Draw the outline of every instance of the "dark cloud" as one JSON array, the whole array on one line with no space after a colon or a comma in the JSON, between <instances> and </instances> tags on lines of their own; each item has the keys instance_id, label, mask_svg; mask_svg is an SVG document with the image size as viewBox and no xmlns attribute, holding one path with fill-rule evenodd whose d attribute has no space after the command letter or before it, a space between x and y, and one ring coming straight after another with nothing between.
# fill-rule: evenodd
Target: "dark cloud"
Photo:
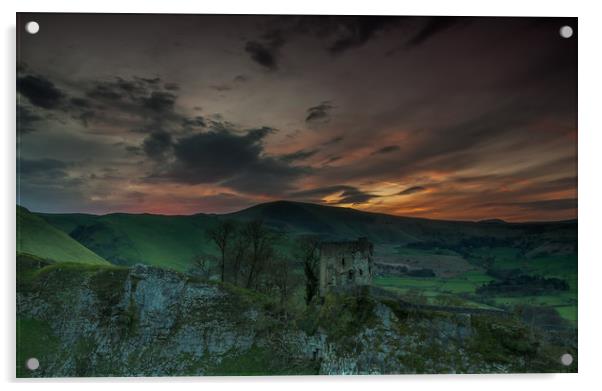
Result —
<instances>
[{"instance_id":1,"label":"dark cloud","mask_svg":"<svg viewBox=\"0 0 602 391\"><path fill-rule=\"evenodd\" d=\"M155 160L162 160L167 152L172 146L172 139L170 134L166 132L158 131L152 133L144 140L143 145L143 149L146 155L151 158Z\"/></svg>"},{"instance_id":2,"label":"dark cloud","mask_svg":"<svg viewBox=\"0 0 602 391\"><path fill-rule=\"evenodd\" d=\"M398 24L402 20L398 17L380 16L354 16L350 17L340 17L339 22L338 36L334 42L329 48L329 51L334 54L340 54L350 49L362 46L375 37L378 33Z\"/></svg>"},{"instance_id":3,"label":"dark cloud","mask_svg":"<svg viewBox=\"0 0 602 391\"><path fill-rule=\"evenodd\" d=\"M142 99L142 106L154 113L161 114L173 111L176 98L174 94L167 92L157 91L153 91L150 96Z\"/></svg>"},{"instance_id":4,"label":"dark cloud","mask_svg":"<svg viewBox=\"0 0 602 391\"><path fill-rule=\"evenodd\" d=\"M128 152L135 155L142 155L143 152L143 148L139 146L135 145L127 145L124 147L127 152Z\"/></svg>"},{"instance_id":5,"label":"dark cloud","mask_svg":"<svg viewBox=\"0 0 602 391\"><path fill-rule=\"evenodd\" d=\"M17 131L21 134L25 134L30 133L38 129L37 126L43 119L43 117L33 112L33 110L25 106L19 104L17 107L17 113L16 117L17 123Z\"/></svg>"},{"instance_id":6,"label":"dark cloud","mask_svg":"<svg viewBox=\"0 0 602 391\"><path fill-rule=\"evenodd\" d=\"M17 83L19 92L35 106L54 111L53 115L43 117L30 108L20 104L18 108L19 131L23 134L30 132L41 125L43 120L64 121L66 115L81 122L86 128L91 125L110 125L110 129L118 128L146 133L155 134L147 140L150 144L143 148L156 157L156 141L153 137L160 134L188 131L206 127L205 119L200 116L189 117L176 112L176 103L178 96L171 90L166 90L160 77L151 78L134 76L130 78L115 77L109 80L92 80L80 83L80 89L62 90L46 77L31 74L20 77ZM93 131L100 132L99 128L95 126Z\"/></svg>"},{"instance_id":7,"label":"dark cloud","mask_svg":"<svg viewBox=\"0 0 602 391\"><path fill-rule=\"evenodd\" d=\"M386 146L376 150L373 153L372 151L372 155L381 154L385 154L398 151L400 150L400 147L396 145L389 145L391 146Z\"/></svg>"},{"instance_id":8,"label":"dark cloud","mask_svg":"<svg viewBox=\"0 0 602 391\"><path fill-rule=\"evenodd\" d=\"M341 204L359 204L364 203L374 198L379 197L372 194L366 193L356 188L349 188L341 193L342 198L336 203Z\"/></svg>"},{"instance_id":9,"label":"dark cloud","mask_svg":"<svg viewBox=\"0 0 602 391\"><path fill-rule=\"evenodd\" d=\"M417 193L423 192L427 189L425 187L421 186L412 186L414 187L410 187L398 193L397 195L409 195Z\"/></svg>"},{"instance_id":10,"label":"dark cloud","mask_svg":"<svg viewBox=\"0 0 602 391\"><path fill-rule=\"evenodd\" d=\"M92 89L87 92L87 96L91 98L102 100L115 101L122 100L123 94L117 91L108 84L96 84Z\"/></svg>"},{"instance_id":11,"label":"dark cloud","mask_svg":"<svg viewBox=\"0 0 602 391\"><path fill-rule=\"evenodd\" d=\"M159 85L161 81L161 78L158 77L150 78L139 77L135 76L134 79L144 82L150 85Z\"/></svg>"},{"instance_id":12,"label":"dark cloud","mask_svg":"<svg viewBox=\"0 0 602 391\"><path fill-rule=\"evenodd\" d=\"M325 50L332 54L337 55L362 46L379 36L379 34L403 24L408 18L396 16L301 16L287 15L272 18L268 24L272 30L267 31L278 31L281 45L298 37L305 37L309 36L326 43Z\"/></svg>"},{"instance_id":13,"label":"dark cloud","mask_svg":"<svg viewBox=\"0 0 602 391\"><path fill-rule=\"evenodd\" d=\"M331 101L324 101L318 105L307 109L307 115L305 119L306 123L311 123L328 122L330 118L330 112L334 107Z\"/></svg>"},{"instance_id":14,"label":"dark cloud","mask_svg":"<svg viewBox=\"0 0 602 391\"><path fill-rule=\"evenodd\" d=\"M247 133L246 137L256 143L261 143L265 137L269 136L268 135L276 132L276 129L270 127L264 126L262 127L256 128L248 130Z\"/></svg>"},{"instance_id":15,"label":"dark cloud","mask_svg":"<svg viewBox=\"0 0 602 391\"><path fill-rule=\"evenodd\" d=\"M427 41L438 34L457 25L470 23L470 18L456 17L438 16L436 17L429 17L418 31L407 43L407 47L412 47L417 46Z\"/></svg>"},{"instance_id":16,"label":"dark cloud","mask_svg":"<svg viewBox=\"0 0 602 391\"><path fill-rule=\"evenodd\" d=\"M310 150L302 149L289 154L284 155L280 156L280 159L286 162L290 162L308 159L309 158L313 156L320 151L318 150L320 149L312 149Z\"/></svg>"},{"instance_id":17,"label":"dark cloud","mask_svg":"<svg viewBox=\"0 0 602 391\"><path fill-rule=\"evenodd\" d=\"M61 106L64 93L60 90L50 81L40 76L27 75L17 79L17 91L24 96L34 105L47 109L55 109Z\"/></svg>"},{"instance_id":18,"label":"dark cloud","mask_svg":"<svg viewBox=\"0 0 602 391\"><path fill-rule=\"evenodd\" d=\"M251 57L253 61L270 71L274 71L278 69L278 61L280 54L280 48L286 43L285 34L281 29L270 29L264 33L259 40L248 41L245 46L245 50Z\"/></svg>"},{"instance_id":19,"label":"dark cloud","mask_svg":"<svg viewBox=\"0 0 602 391\"><path fill-rule=\"evenodd\" d=\"M268 47L263 44L259 42L253 41L246 42L245 51L250 54L252 60L264 67L272 71L277 69L276 50L272 48Z\"/></svg>"},{"instance_id":20,"label":"dark cloud","mask_svg":"<svg viewBox=\"0 0 602 391\"><path fill-rule=\"evenodd\" d=\"M268 30L262 37L262 41L248 41L245 46L245 51L250 55L252 60L270 71L274 71L278 69L278 64L279 50L285 43L284 36L280 30Z\"/></svg>"},{"instance_id":21,"label":"dark cloud","mask_svg":"<svg viewBox=\"0 0 602 391\"><path fill-rule=\"evenodd\" d=\"M176 160L175 165L166 175L176 181L194 184L217 182L234 176L245 166L255 163L259 158L263 147L255 140L247 136L239 136L230 132L218 131L210 131L205 133L196 134L177 140L174 144L174 153Z\"/></svg>"},{"instance_id":22,"label":"dark cloud","mask_svg":"<svg viewBox=\"0 0 602 391\"><path fill-rule=\"evenodd\" d=\"M186 128L202 128L206 127L206 121L204 117L200 116L194 116L196 117L187 118L183 118L182 123L182 125Z\"/></svg>"},{"instance_id":23,"label":"dark cloud","mask_svg":"<svg viewBox=\"0 0 602 391\"><path fill-rule=\"evenodd\" d=\"M55 159L46 158L38 159L30 159L22 158L19 159L17 168L18 174L26 179L30 177L42 177L49 180L54 179L64 178L68 176L66 169L73 165L70 163Z\"/></svg>"},{"instance_id":24,"label":"dark cloud","mask_svg":"<svg viewBox=\"0 0 602 391\"><path fill-rule=\"evenodd\" d=\"M223 185L248 194L258 194L278 197L295 188L297 180L310 172L309 168L301 166L293 166L276 158L268 157L263 157L245 167L241 167L241 172L222 183Z\"/></svg>"},{"instance_id":25,"label":"dark cloud","mask_svg":"<svg viewBox=\"0 0 602 391\"><path fill-rule=\"evenodd\" d=\"M104 105L108 108L119 108L123 111L128 111L136 114L145 115L150 113L163 114L173 111L177 97L172 90L167 90L162 87L160 78L147 78L134 76L128 79L117 76L110 80L93 80L85 92L86 96L96 101L96 105Z\"/></svg>"},{"instance_id":26,"label":"dark cloud","mask_svg":"<svg viewBox=\"0 0 602 391\"><path fill-rule=\"evenodd\" d=\"M169 82L170 83L165 83L163 88L166 90L171 91L176 91L180 89L180 87L177 83Z\"/></svg>"},{"instance_id":27,"label":"dark cloud","mask_svg":"<svg viewBox=\"0 0 602 391\"><path fill-rule=\"evenodd\" d=\"M331 195L338 195L342 198L333 203L338 204L357 204L366 202L379 196L364 192L353 186L343 185L334 185L330 186L295 192L289 195L294 199L303 200L313 202L322 202L321 198Z\"/></svg>"},{"instance_id":28,"label":"dark cloud","mask_svg":"<svg viewBox=\"0 0 602 391\"><path fill-rule=\"evenodd\" d=\"M335 155L337 156L332 156L328 157L326 161L323 163L326 165L332 163L341 159L342 159L342 156Z\"/></svg>"},{"instance_id":29,"label":"dark cloud","mask_svg":"<svg viewBox=\"0 0 602 391\"><path fill-rule=\"evenodd\" d=\"M224 84L217 84L219 85L214 85L210 86L210 88L219 92L223 92L232 90L232 87L228 85Z\"/></svg>"},{"instance_id":30,"label":"dark cloud","mask_svg":"<svg viewBox=\"0 0 602 391\"><path fill-rule=\"evenodd\" d=\"M124 78L117 76L109 80L92 80L85 84L83 94L85 98L74 96L64 108L64 110L71 113L72 117L81 120L86 127L91 123L123 128L131 131L146 133L176 132L206 126L201 116L189 117L177 112L176 105L178 97L175 92L177 89L164 82L159 77L151 78L134 76L130 78Z\"/></svg>"},{"instance_id":31,"label":"dark cloud","mask_svg":"<svg viewBox=\"0 0 602 391\"><path fill-rule=\"evenodd\" d=\"M344 138L343 136L337 136L325 142L324 145L328 146L340 143L341 142L345 139Z\"/></svg>"},{"instance_id":32,"label":"dark cloud","mask_svg":"<svg viewBox=\"0 0 602 391\"><path fill-rule=\"evenodd\" d=\"M173 155L175 162L166 169L154 175L155 178L162 178L189 184L212 183L218 183L236 190L251 193L280 193L291 187L293 182L306 172L306 168L292 166L286 161L265 155L263 149L263 141L274 129L267 127L256 128L241 132L222 128L216 129L180 138L173 143Z\"/></svg>"},{"instance_id":33,"label":"dark cloud","mask_svg":"<svg viewBox=\"0 0 602 391\"><path fill-rule=\"evenodd\" d=\"M91 107L91 103L88 99L82 98L74 97L70 99L70 102L72 106L83 108L89 108Z\"/></svg>"},{"instance_id":34,"label":"dark cloud","mask_svg":"<svg viewBox=\"0 0 602 391\"><path fill-rule=\"evenodd\" d=\"M63 120L62 116L66 115L81 122L87 127L91 122L108 124L121 125L128 121L132 121L131 116L135 116L139 118L138 122L147 124L141 128L147 128L151 131L159 129L166 120L174 121L178 117L174 112L174 105L177 97L172 93L162 90L159 78L134 77L127 79L116 77L110 81L104 81L93 80L79 85L79 90L62 90L55 86L54 82L43 76L31 74L20 77L17 82L18 91L30 101L33 105L56 111L51 119L59 121ZM148 124L152 118L154 123Z\"/></svg>"}]
</instances>

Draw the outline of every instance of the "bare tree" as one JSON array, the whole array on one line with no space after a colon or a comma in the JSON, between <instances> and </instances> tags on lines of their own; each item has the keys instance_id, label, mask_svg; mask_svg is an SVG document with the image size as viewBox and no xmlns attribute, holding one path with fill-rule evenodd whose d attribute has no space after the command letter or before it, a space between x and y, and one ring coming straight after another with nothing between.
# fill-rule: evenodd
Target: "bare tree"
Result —
<instances>
[{"instance_id":1,"label":"bare tree","mask_svg":"<svg viewBox=\"0 0 602 391\"><path fill-rule=\"evenodd\" d=\"M307 305L311 302L318 292L319 286L319 264L320 258L319 251L320 241L318 237L314 236L304 236L299 242L298 255L303 262L304 268L306 291L305 299Z\"/></svg>"},{"instance_id":2,"label":"bare tree","mask_svg":"<svg viewBox=\"0 0 602 391\"><path fill-rule=\"evenodd\" d=\"M221 281L224 282L225 278L225 274L226 252L232 236L233 236L235 230L235 226L233 222L227 220L225 221L221 221L214 227L208 231L208 235L213 241L219 249L221 253L220 265L221 277Z\"/></svg>"},{"instance_id":3,"label":"bare tree","mask_svg":"<svg viewBox=\"0 0 602 391\"><path fill-rule=\"evenodd\" d=\"M265 226L261 220L252 220L244 228L243 233L249 243L250 253L248 258L249 264L249 270L247 278L246 287L250 288L259 284L259 277L265 265L273 255L273 244L275 237Z\"/></svg>"},{"instance_id":4,"label":"bare tree","mask_svg":"<svg viewBox=\"0 0 602 391\"><path fill-rule=\"evenodd\" d=\"M289 298L290 294L294 289L293 285L295 284L294 277L291 267L290 260L281 256L275 257L271 265L271 277L274 285L280 295L280 300L281 304L285 304Z\"/></svg>"},{"instance_id":5,"label":"bare tree","mask_svg":"<svg viewBox=\"0 0 602 391\"><path fill-rule=\"evenodd\" d=\"M235 235L233 241L231 255L231 263L233 279L233 283L238 286L238 281L244 261L248 255L249 251L249 243L246 237L240 230L236 230Z\"/></svg>"}]
</instances>

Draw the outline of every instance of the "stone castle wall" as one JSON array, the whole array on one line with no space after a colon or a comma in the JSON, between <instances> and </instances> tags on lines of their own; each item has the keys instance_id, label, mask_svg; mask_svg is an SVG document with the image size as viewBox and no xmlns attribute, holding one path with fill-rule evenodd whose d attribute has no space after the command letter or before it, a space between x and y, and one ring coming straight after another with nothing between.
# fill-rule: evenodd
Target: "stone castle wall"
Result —
<instances>
[{"instance_id":1,"label":"stone castle wall","mask_svg":"<svg viewBox=\"0 0 602 391\"><path fill-rule=\"evenodd\" d=\"M360 238L356 241L340 242L330 242L322 243L320 247L320 295L323 296L330 291L352 286L370 285L374 271L372 258L373 250L373 245L365 239Z\"/></svg>"}]
</instances>

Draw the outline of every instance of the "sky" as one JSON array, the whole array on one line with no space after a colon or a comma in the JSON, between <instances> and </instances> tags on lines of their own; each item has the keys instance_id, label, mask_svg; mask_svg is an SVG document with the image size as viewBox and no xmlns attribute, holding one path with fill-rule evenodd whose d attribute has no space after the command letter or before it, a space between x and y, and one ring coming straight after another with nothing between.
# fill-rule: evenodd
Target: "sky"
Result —
<instances>
[{"instance_id":1,"label":"sky","mask_svg":"<svg viewBox=\"0 0 602 391\"><path fill-rule=\"evenodd\" d=\"M195 214L232 212L263 202L286 199L405 216L460 220L502 219L512 221L577 219L577 20L573 18L503 18L368 16L18 14L17 109L18 203L34 211L50 212ZM41 30L33 36L23 31L25 22L37 20ZM571 25L576 35L567 39L558 34L562 25Z\"/></svg>"}]
</instances>

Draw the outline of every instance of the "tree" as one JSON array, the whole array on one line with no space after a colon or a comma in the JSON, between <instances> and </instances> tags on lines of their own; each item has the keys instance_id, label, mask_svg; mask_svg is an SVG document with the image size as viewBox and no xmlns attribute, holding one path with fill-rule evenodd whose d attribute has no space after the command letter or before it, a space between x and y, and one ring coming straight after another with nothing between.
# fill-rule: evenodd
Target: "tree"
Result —
<instances>
[{"instance_id":1,"label":"tree","mask_svg":"<svg viewBox=\"0 0 602 391\"><path fill-rule=\"evenodd\" d=\"M251 289L254 284L256 289L259 282L259 277L266 263L270 260L273 255L273 244L275 240L275 236L266 228L262 220L254 220L247 223L243 230L243 234L248 242L250 253L248 258L249 266L249 270L246 284L246 288Z\"/></svg>"},{"instance_id":2,"label":"tree","mask_svg":"<svg viewBox=\"0 0 602 391\"><path fill-rule=\"evenodd\" d=\"M319 286L319 266L320 258L319 251L320 241L318 237L312 236L305 236L299 241L298 254L301 260L303 261L306 287L306 292L305 299L307 305L311 302L318 292Z\"/></svg>"},{"instance_id":3,"label":"tree","mask_svg":"<svg viewBox=\"0 0 602 391\"><path fill-rule=\"evenodd\" d=\"M293 290L295 285L294 276L291 267L290 260L281 256L276 256L271 263L271 272L270 274L273 284L280 295L280 300L281 304L285 304L289 298L290 294Z\"/></svg>"},{"instance_id":4,"label":"tree","mask_svg":"<svg viewBox=\"0 0 602 391\"><path fill-rule=\"evenodd\" d=\"M231 255L231 262L233 281L234 285L238 285L238 279L241 273L241 269L245 260L248 255L249 251L249 243L247 240L246 236L241 233L240 230L236 230L233 240Z\"/></svg>"},{"instance_id":5,"label":"tree","mask_svg":"<svg viewBox=\"0 0 602 391\"><path fill-rule=\"evenodd\" d=\"M221 253L220 265L221 277L221 281L224 282L225 278L225 274L226 252L231 239L234 233L235 227L234 223L228 220L223 221L219 221L217 225L208 231L208 235L213 241L219 249Z\"/></svg>"}]
</instances>

